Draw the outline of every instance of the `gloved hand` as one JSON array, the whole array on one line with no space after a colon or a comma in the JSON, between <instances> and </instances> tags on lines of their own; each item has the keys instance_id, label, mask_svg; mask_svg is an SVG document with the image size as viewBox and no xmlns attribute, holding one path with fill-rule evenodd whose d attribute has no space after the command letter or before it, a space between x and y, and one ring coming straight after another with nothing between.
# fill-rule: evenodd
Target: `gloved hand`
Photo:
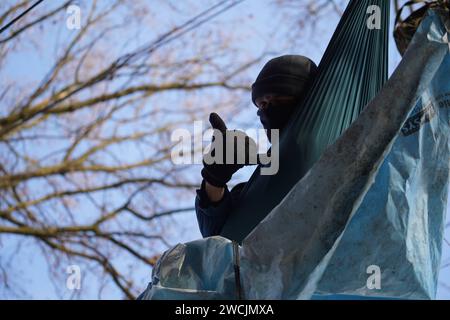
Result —
<instances>
[{"instance_id":1,"label":"gloved hand","mask_svg":"<svg viewBox=\"0 0 450 320\"><path fill-rule=\"evenodd\" d=\"M210 184L217 187L224 187L231 179L232 175L245 165L257 164L257 146L254 140L241 131L235 130L228 130L223 120L215 113L211 113L209 118L212 128L216 129L213 136L211 147L209 153L205 154L203 158L203 163L204 167L201 172L202 177ZM228 162L227 159L227 152L228 154Z\"/></svg>"}]
</instances>

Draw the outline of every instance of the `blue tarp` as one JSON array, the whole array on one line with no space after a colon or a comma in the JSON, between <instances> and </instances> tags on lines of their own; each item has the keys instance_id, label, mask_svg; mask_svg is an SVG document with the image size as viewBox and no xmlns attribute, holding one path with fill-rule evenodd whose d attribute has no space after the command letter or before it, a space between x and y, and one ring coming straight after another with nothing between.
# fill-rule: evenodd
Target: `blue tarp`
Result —
<instances>
[{"instance_id":1,"label":"blue tarp","mask_svg":"<svg viewBox=\"0 0 450 320\"><path fill-rule=\"evenodd\" d=\"M283 200L244 240L239 250L241 283L246 299L396 298L431 299L435 297L440 261L447 201L450 164L450 19L430 10L428 17L423 21L402 61L383 89L369 104L347 131L327 149L310 171L297 183ZM232 242L222 237L213 237L175 246L164 254L153 271L152 284L142 295L142 299L236 299L235 255Z\"/></svg>"},{"instance_id":2,"label":"blue tarp","mask_svg":"<svg viewBox=\"0 0 450 320\"><path fill-rule=\"evenodd\" d=\"M384 160L373 184L349 224L318 285L318 292L328 293L357 294L371 296L387 296L407 298L430 299L435 297L442 248L445 219L447 208L450 156L450 55L448 52L442 60L433 61L430 67L438 66L431 81L426 90L422 93L397 137L391 151ZM430 12L430 17L424 21L418 32L426 34L429 41L441 42L443 47L448 47L449 34L435 12ZM371 265L379 267L381 272L381 289L368 289L366 283L371 273L366 270Z\"/></svg>"}]
</instances>

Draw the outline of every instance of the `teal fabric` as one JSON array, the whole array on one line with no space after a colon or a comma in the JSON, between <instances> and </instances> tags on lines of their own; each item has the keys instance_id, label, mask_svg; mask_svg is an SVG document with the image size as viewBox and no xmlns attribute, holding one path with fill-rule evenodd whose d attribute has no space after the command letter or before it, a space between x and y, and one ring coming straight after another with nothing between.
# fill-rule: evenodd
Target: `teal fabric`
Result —
<instances>
[{"instance_id":1,"label":"teal fabric","mask_svg":"<svg viewBox=\"0 0 450 320\"><path fill-rule=\"evenodd\" d=\"M251 231L283 198L295 183L299 181L318 159L326 147L334 142L350 125L358 116L368 102L374 98L387 80L388 48L389 1L381 0L351 0L335 32L319 65L318 75L308 95L297 109L296 113L280 138L280 168L276 175L260 175L260 167L257 168L242 191L240 200L230 213L227 221L221 232L221 236L241 242ZM373 4L381 8L381 29L369 29L366 24L370 16L367 9Z\"/></svg>"}]
</instances>

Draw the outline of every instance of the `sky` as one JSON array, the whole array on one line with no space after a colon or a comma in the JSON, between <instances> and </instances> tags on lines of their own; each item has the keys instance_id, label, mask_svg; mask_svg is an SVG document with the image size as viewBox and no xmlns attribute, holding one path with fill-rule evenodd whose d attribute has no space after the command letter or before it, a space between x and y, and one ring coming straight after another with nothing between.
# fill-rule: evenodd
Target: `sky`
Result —
<instances>
[{"instance_id":1,"label":"sky","mask_svg":"<svg viewBox=\"0 0 450 320\"><path fill-rule=\"evenodd\" d=\"M274 31L284 29L282 24L274 25L275 21L281 22L283 19L275 19L276 13L273 12L272 0L246 0L240 5L209 23L222 23L227 26L226 22L240 16L251 16L241 28L241 33L253 35L239 45L242 51L259 52L263 50L267 39L267 35ZM14 272L22 275L26 282L27 291L30 295L24 297L39 299L54 299L61 298L56 293L55 286L61 285L52 283L47 274L48 264L44 257L35 253L35 248L26 244L32 242L27 240L23 245L22 257L15 259L13 264ZM318 64L329 40L339 19L338 15L332 15L328 18L320 20L315 35L309 38L308 45L299 47L297 42L294 47L276 52L276 55L295 53L307 55ZM47 58L26 51L15 55L13 63L7 66L3 73L15 78L26 78L44 72L51 63ZM173 244L180 242L187 242L201 237L197 224L194 212L186 212L178 215L172 221L173 234L178 235L171 240ZM255 115L255 110L248 101L247 108L242 114L240 118L230 122L230 126L239 127L251 121ZM390 74L401 59L390 36L390 54L389 72ZM249 168L243 170L234 178L233 182L244 181L249 177L253 169ZM3 243L1 258L9 256L14 247L14 240L8 243ZM441 271L440 280L450 284L450 267ZM443 263L450 261L450 246L445 246L442 259ZM450 291L438 290L438 299L450 299ZM83 280L90 282L94 289L100 285L95 277L89 277ZM101 298L119 299L121 295L117 293L105 293ZM97 298L97 293L93 291L83 292L82 298ZM254 75L266 61L263 61L252 70ZM198 174L200 169L197 165L193 170L193 174ZM72 293L68 292L62 298L71 298ZM0 291L0 298L14 298L16 297L4 296ZM450 214L447 214L447 224L450 223ZM445 237L450 240L449 228ZM43 40L53 43L55 38ZM193 8L192 14L196 13L199 8ZM277 48L276 43L272 43L275 52ZM66 270L62 269L58 271L65 274ZM53 38L62 35L52 34ZM0 82L5 79L0 78Z\"/></svg>"}]
</instances>

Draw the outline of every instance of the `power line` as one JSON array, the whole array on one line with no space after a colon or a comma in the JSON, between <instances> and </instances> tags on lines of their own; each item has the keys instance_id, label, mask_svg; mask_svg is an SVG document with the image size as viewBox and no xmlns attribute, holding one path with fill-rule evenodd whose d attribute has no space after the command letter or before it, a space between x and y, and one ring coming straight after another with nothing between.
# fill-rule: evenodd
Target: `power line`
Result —
<instances>
[{"instance_id":1,"label":"power line","mask_svg":"<svg viewBox=\"0 0 450 320\"><path fill-rule=\"evenodd\" d=\"M21 14L15 18L10 22L6 25L0 29L0 34L2 33L16 22L24 16L34 8L42 2L45 0L38 0L38 1L31 6L31 7L26 10Z\"/></svg>"}]
</instances>

